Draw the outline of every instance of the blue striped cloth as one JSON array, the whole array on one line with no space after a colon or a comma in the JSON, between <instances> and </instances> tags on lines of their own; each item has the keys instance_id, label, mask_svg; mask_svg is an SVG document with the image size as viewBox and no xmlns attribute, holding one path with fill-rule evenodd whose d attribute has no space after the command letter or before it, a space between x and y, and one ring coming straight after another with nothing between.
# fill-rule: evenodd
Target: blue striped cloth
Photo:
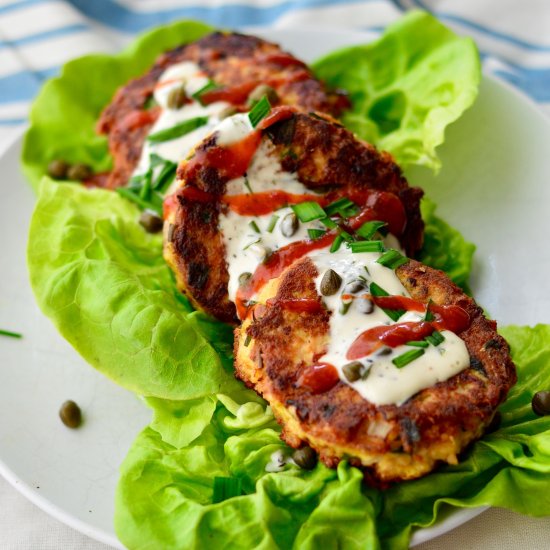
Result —
<instances>
[{"instance_id":1,"label":"blue striped cloth","mask_svg":"<svg viewBox=\"0 0 550 550\"><path fill-rule=\"evenodd\" d=\"M150 27L182 18L200 19L212 24L225 27L260 26L368 30L378 32L408 9L419 8L432 12L458 33L473 36L480 49L485 70L502 78L528 95L550 114L550 0L359 0L237 0L230 2L214 0L82 0L0 0L0 146L25 123L30 103L45 79L56 74L63 63L72 58L92 52L116 51L140 32Z\"/></svg>"}]
</instances>

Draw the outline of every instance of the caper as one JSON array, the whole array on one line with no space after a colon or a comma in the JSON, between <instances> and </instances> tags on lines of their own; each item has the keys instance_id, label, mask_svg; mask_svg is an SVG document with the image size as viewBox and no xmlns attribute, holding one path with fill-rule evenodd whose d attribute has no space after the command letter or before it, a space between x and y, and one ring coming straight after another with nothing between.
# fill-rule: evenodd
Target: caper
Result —
<instances>
[{"instance_id":1,"label":"caper","mask_svg":"<svg viewBox=\"0 0 550 550\"><path fill-rule=\"evenodd\" d=\"M59 415L63 423L68 427L74 429L79 427L82 421L82 416L81 411L79 407L75 402L71 400L66 400L62 405L59 411Z\"/></svg>"},{"instance_id":2,"label":"caper","mask_svg":"<svg viewBox=\"0 0 550 550\"><path fill-rule=\"evenodd\" d=\"M374 305L368 297L364 296L359 296L355 302L357 309L360 313L368 314L372 313L374 309Z\"/></svg>"},{"instance_id":3,"label":"caper","mask_svg":"<svg viewBox=\"0 0 550 550\"><path fill-rule=\"evenodd\" d=\"M254 88L248 97L248 106L251 107L265 95L270 103L272 105L276 104L279 100L278 94L274 88L265 84L261 84Z\"/></svg>"},{"instance_id":4,"label":"caper","mask_svg":"<svg viewBox=\"0 0 550 550\"><path fill-rule=\"evenodd\" d=\"M257 243L253 243L248 249L255 255L258 260L262 262L266 260L271 253L271 249L263 245Z\"/></svg>"},{"instance_id":5,"label":"caper","mask_svg":"<svg viewBox=\"0 0 550 550\"><path fill-rule=\"evenodd\" d=\"M229 105L222 109L222 110L218 115L218 119L222 120L229 117L233 115L237 112L236 107L232 106L233 105Z\"/></svg>"},{"instance_id":6,"label":"caper","mask_svg":"<svg viewBox=\"0 0 550 550\"><path fill-rule=\"evenodd\" d=\"M281 232L285 237L289 238L293 236L296 232L298 230L299 224L298 218L294 212L291 212L284 216L283 220L280 223L280 228Z\"/></svg>"},{"instance_id":7,"label":"caper","mask_svg":"<svg viewBox=\"0 0 550 550\"><path fill-rule=\"evenodd\" d=\"M171 89L168 95L167 100L167 104L168 108L175 110L179 109L185 104L187 100L187 96L183 87L184 86L178 86Z\"/></svg>"},{"instance_id":8,"label":"caper","mask_svg":"<svg viewBox=\"0 0 550 550\"><path fill-rule=\"evenodd\" d=\"M317 455L314 450L310 447L306 446L294 451L292 458L297 465L303 469L308 470L312 470L316 466L317 462Z\"/></svg>"},{"instance_id":9,"label":"caper","mask_svg":"<svg viewBox=\"0 0 550 550\"><path fill-rule=\"evenodd\" d=\"M329 268L324 274L321 281L320 286L320 291L323 296L328 296L333 295L337 292L341 285L342 279L336 272Z\"/></svg>"},{"instance_id":10,"label":"caper","mask_svg":"<svg viewBox=\"0 0 550 550\"><path fill-rule=\"evenodd\" d=\"M240 274L238 278L239 286L245 286L250 280L252 276L252 273L248 272L244 272Z\"/></svg>"},{"instance_id":11,"label":"caper","mask_svg":"<svg viewBox=\"0 0 550 550\"><path fill-rule=\"evenodd\" d=\"M360 379L362 374L363 366L362 362L356 361L348 363L342 367L343 374L349 382L354 382Z\"/></svg>"},{"instance_id":12,"label":"caper","mask_svg":"<svg viewBox=\"0 0 550 550\"><path fill-rule=\"evenodd\" d=\"M533 412L539 416L543 416L550 415L550 391L539 391L533 396L532 401L532 408Z\"/></svg>"},{"instance_id":13,"label":"caper","mask_svg":"<svg viewBox=\"0 0 550 550\"><path fill-rule=\"evenodd\" d=\"M365 289L365 285L362 281L357 279L357 280L352 281L347 283L344 288L344 293L347 294L354 294L360 291Z\"/></svg>"},{"instance_id":14,"label":"caper","mask_svg":"<svg viewBox=\"0 0 550 550\"><path fill-rule=\"evenodd\" d=\"M163 220L155 211L145 209L141 214L139 220L140 225L149 233L157 233L161 231L163 227Z\"/></svg>"},{"instance_id":15,"label":"caper","mask_svg":"<svg viewBox=\"0 0 550 550\"><path fill-rule=\"evenodd\" d=\"M380 349L378 353L379 356L386 356L391 355L392 351L393 350L389 347L384 347Z\"/></svg>"},{"instance_id":16,"label":"caper","mask_svg":"<svg viewBox=\"0 0 550 550\"><path fill-rule=\"evenodd\" d=\"M68 163L62 160L57 159L50 162L47 168L47 174L52 178L57 180L61 180L66 179L69 167Z\"/></svg>"},{"instance_id":17,"label":"caper","mask_svg":"<svg viewBox=\"0 0 550 550\"><path fill-rule=\"evenodd\" d=\"M70 167L67 172L67 179L75 181L83 181L90 178L93 174L91 167L85 164L81 163L77 163Z\"/></svg>"}]
</instances>

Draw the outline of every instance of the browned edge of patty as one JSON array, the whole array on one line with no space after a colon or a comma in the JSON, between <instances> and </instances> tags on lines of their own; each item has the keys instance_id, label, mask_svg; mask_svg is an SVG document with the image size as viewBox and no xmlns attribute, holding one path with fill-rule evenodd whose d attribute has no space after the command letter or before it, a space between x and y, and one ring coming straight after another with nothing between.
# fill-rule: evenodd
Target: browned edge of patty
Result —
<instances>
[{"instance_id":1,"label":"browned edge of patty","mask_svg":"<svg viewBox=\"0 0 550 550\"><path fill-rule=\"evenodd\" d=\"M401 241L410 256L421 248L424 224L421 218L419 204L423 193L421 189L409 186L391 156L360 140L334 120L315 115L300 113L265 130L263 139L269 139L281 161L283 169L297 174L298 179L309 189L345 197L354 190L371 189L392 193L399 197L405 209L407 224ZM235 307L227 295L228 275L223 239L218 230L218 219L223 206L219 201L201 203L185 199L180 190L175 193L176 207L167 217L170 239L165 239L165 258L175 272L180 290L186 294L195 307L206 311L220 320L234 324L238 322ZM185 179L185 163L178 169L185 186L192 186L218 197L224 194L227 180L218 170L208 165L197 171L193 179ZM196 149L200 152L216 146L216 135L205 139Z\"/></svg>"},{"instance_id":2,"label":"browned edge of patty","mask_svg":"<svg viewBox=\"0 0 550 550\"><path fill-rule=\"evenodd\" d=\"M112 101L102 112L97 127L99 133L108 135L110 151L115 161L107 186L113 188L126 185L140 158L144 140L159 113L158 108L146 109L146 101L151 97L158 79L169 66L184 61L196 62L216 84L229 87L254 82L263 83L270 80L277 92L282 104L295 105L305 110L325 112L337 116L350 105L347 96L340 91L327 91L323 83L314 78L313 74L300 60L293 63L284 62L279 58L288 55L279 46L256 37L233 33L216 32L189 44L181 46L162 54L147 73L129 82L117 91Z\"/></svg>"},{"instance_id":3,"label":"browned edge of patty","mask_svg":"<svg viewBox=\"0 0 550 550\"><path fill-rule=\"evenodd\" d=\"M283 427L282 437L292 448L307 444L315 448L326 465L334 468L343 457L364 469L369 479L385 482L414 478L427 473L440 461L456 464L456 456L472 441L479 438L516 380L515 367L510 357L508 344L496 331L496 323L485 318L481 309L441 272L411 260L396 270L398 277L414 299L427 303L430 299L440 305L459 305L470 315L470 327L458 335L466 344L470 357L470 367L448 380L419 392L400 406L392 405L377 406L364 399L346 383L340 382L329 391L316 395L296 384L301 373L324 353L328 336L329 313L295 313L276 304L266 308L254 319L249 318L235 332L236 375L270 402L276 417ZM261 303L273 294L280 300L300 297L320 300L313 281L317 273L314 263L305 258L292 265L260 298ZM388 433L383 437L376 436L375 425L388 427Z\"/></svg>"}]
</instances>

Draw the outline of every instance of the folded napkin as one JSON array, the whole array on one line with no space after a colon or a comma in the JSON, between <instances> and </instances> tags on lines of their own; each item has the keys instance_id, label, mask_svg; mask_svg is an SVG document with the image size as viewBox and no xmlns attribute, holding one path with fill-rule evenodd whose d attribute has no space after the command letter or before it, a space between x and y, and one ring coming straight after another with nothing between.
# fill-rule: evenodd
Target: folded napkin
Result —
<instances>
[{"instance_id":1,"label":"folded napkin","mask_svg":"<svg viewBox=\"0 0 550 550\"><path fill-rule=\"evenodd\" d=\"M116 51L140 32L153 26L183 18L201 19L211 24L226 28L250 26L274 26L278 28L304 27L320 29L342 28L380 32L386 25L399 17L404 10L419 8L431 11L458 33L472 36L479 46L485 70L503 79L523 91L550 114L550 3L546 0L526 0L519 2L512 0L421 0L241 0L225 3L218 0L76 0L0 0L0 144L12 136L17 128L25 124L30 104L44 80L56 74L64 62L87 53Z\"/></svg>"}]
</instances>

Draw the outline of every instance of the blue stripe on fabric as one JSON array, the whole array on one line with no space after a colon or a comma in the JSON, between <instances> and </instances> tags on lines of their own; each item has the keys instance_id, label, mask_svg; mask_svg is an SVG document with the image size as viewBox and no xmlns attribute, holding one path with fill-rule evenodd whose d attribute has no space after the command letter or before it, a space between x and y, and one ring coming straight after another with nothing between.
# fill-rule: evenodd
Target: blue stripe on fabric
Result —
<instances>
[{"instance_id":1,"label":"blue stripe on fabric","mask_svg":"<svg viewBox=\"0 0 550 550\"><path fill-rule=\"evenodd\" d=\"M81 23L77 24L71 25L57 29L46 31L24 37L14 40L7 40L0 43L0 48L19 46L23 46L28 44L50 39L64 36L84 31L88 31L89 27L84 24Z\"/></svg>"},{"instance_id":2,"label":"blue stripe on fabric","mask_svg":"<svg viewBox=\"0 0 550 550\"><path fill-rule=\"evenodd\" d=\"M421 0L412 0L418 7L435 15L439 18L455 22L485 34L492 37L528 50L546 52L550 52L550 46L532 43L506 33L492 29L481 24L449 13L435 12Z\"/></svg>"},{"instance_id":3,"label":"blue stripe on fabric","mask_svg":"<svg viewBox=\"0 0 550 550\"><path fill-rule=\"evenodd\" d=\"M494 70L493 73L509 82L523 91L536 101L541 102L550 102L550 68L542 69L528 69L520 67L514 67L510 70L502 69Z\"/></svg>"},{"instance_id":4,"label":"blue stripe on fabric","mask_svg":"<svg viewBox=\"0 0 550 550\"><path fill-rule=\"evenodd\" d=\"M141 31L149 27L169 22L175 19L182 18L199 19L211 24L226 27L271 24L279 17L289 11L342 4L352 4L372 2L377 0L302 0L297 2L287 0L272 6L254 6L235 4L229 4L212 7L191 6L164 10L153 13L143 13L135 12L119 4L113 0L68 0L71 4L85 15L103 24L124 32L136 32Z\"/></svg>"},{"instance_id":5,"label":"blue stripe on fabric","mask_svg":"<svg viewBox=\"0 0 550 550\"><path fill-rule=\"evenodd\" d=\"M5 119L0 118L0 126L8 126L24 124L27 120L26 118L3 118Z\"/></svg>"},{"instance_id":6,"label":"blue stripe on fabric","mask_svg":"<svg viewBox=\"0 0 550 550\"><path fill-rule=\"evenodd\" d=\"M25 8L29 6L38 4L45 3L45 0L20 0L0 7L0 15L13 11Z\"/></svg>"},{"instance_id":7,"label":"blue stripe on fabric","mask_svg":"<svg viewBox=\"0 0 550 550\"><path fill-rule=\"evenodd\" d=\"M59 67L54 67L47 69L33 72L29 71L23 71L6 76L0 78L0 103L10 103L16 101L30 100L37 94L42 84L43 80L50 78L59 72Z\"/></svg>"}]
</instances>

